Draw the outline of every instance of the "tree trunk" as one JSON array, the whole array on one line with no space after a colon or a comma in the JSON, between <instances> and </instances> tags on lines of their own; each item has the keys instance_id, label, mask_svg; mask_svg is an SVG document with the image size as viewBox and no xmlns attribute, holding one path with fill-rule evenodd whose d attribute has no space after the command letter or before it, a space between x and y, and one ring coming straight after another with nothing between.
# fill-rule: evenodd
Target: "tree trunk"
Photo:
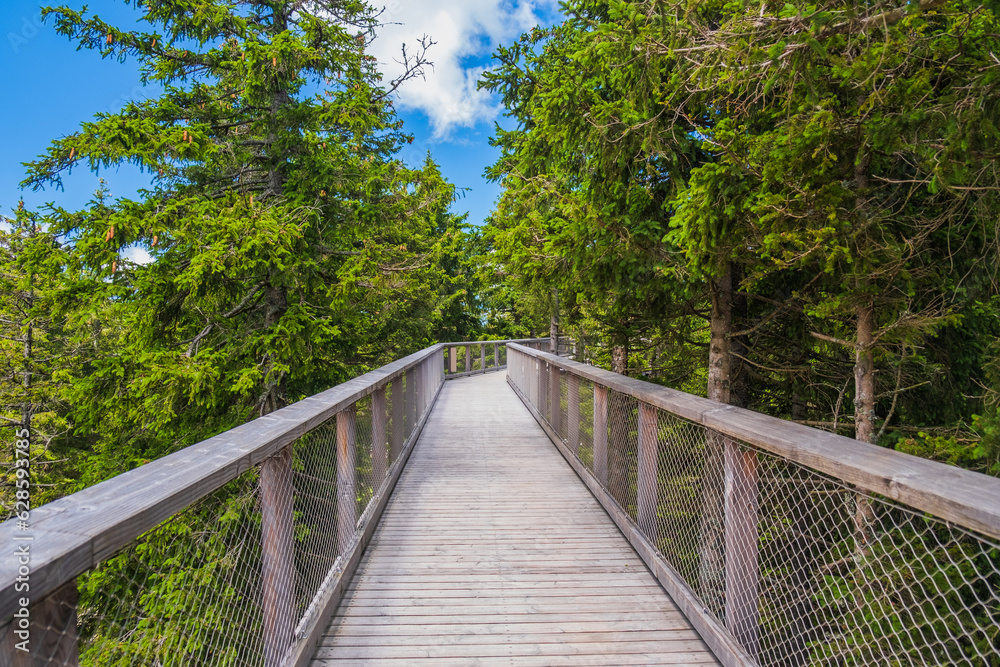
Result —
<instances>
[{"instance_id":1,"label":"tree trunk","mask_svg":"<svg viewBox=\"0 0 1000 667\"><path fill-rule=\"evenodd\" d=\"M789 620L783 632L790 639L776 656L777 664L793 667L803 667L811 663L810 646L815 639L814 608L813 600L814 592L815 560L812 546L814 542L811 532L814 524L814 503L812 499L810 485L801 483L798 475L790 474L785 481L787 485L783 496L789 499L786 505L787 518L793 526L789 544L787 561L789 567L787 612L784 616ZM807 419L806 402L801 392L801 380L793 375L789 380L789 393L791 397L790 417L794 422ZM794 348L792 365L799 366L805 361L804 346L798 342Z\"/></svg>"},{"instance_id":2,"label":"tree trunk","mask_svg":"<svg viewBox=\"0 0 1000 667\"><path fill-rule=\"evenodd\" d=\"M702 483L702 507L699 568L700 592L709 610L721 618L725 615L725 525L724 474L725 440L718 433L706 432L706 457ZM709 399L723 403L729 403L732 362L729 352L729 335L732 329L733 286L731 265L727 265L724 273L710 284L711 309L707 393Z\"/></svg>"},{"instance_id":3,"label":"tree trunk","mask_svg":"<svg viewBox=\"0 0 1000 667\"><path fill-rule=\"evenodd\" d=\"M282 371L275 371L273 358L268 354L264 367L265 375L265 382L264 389L259 406L259 415L263 416L284 407L287 403L286 374ZM264 287L265 295L265 312L264 325L267 330L275 326L287 310L287 293L283 287L275 287L269 284Z\"/></svg>"},{"instance_id":4,"label":"tree trunk","mask_svg":"<svg viewBox=\"0 0 1000 667\"><path fill-rule=\"evenodd\" d=\"M559 297L557 289L552 289L552 301L550 321L549 350L550 354L558 354L559 318Z\"/></svg>"},{"instance_id":5,"label":"tree trunk","mask_svg":"<svg viewBox=\"0 0 1000 667\"><path fill-rule=\"evenodd\" d=\"M875 314L874 304L867 292L868 285L862 281L860 292L865 299L857 309L856 359L855 370L855 440L876 445L875 414L874 342ZM855 519L855 553L857 566L863 571L868 558L874 514L870 499L865 493L859 493L854 496L856 500ZM862 218L867 217L864 196L868 186L867 168L870 161L870 154L864 152L856 159L855 174L855 183L857 191L856 207Z\"/></svg>"},{"instance_id":6,"label":"tree trunk","mask_svg":"<svg viewBox=\"0 0 1000 667\"><path fill-rule=\"evenodd\" d=\"M872 444L876 444L875 415L875 392L873 339L875 315L873 303L867 302L857 309L857 345L855 371L855 439ZM859 567L864 565L867 560L874 514L870 499L863 493L857 493L856 498L855 523L856 557Z\"/></svg>"}]
</instances>

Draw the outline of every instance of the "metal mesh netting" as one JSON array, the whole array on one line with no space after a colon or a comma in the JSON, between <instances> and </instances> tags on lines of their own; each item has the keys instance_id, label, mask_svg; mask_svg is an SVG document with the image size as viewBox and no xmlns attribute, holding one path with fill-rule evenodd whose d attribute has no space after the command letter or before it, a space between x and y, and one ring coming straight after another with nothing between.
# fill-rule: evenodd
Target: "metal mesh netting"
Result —
<instances>
[{"instance_id":1,"label":"metal mesh netting","mask_svg":"<svg viewBox=\"0 0 1000 667\"><path fill-rule=\"evenodd\" d=\"M1000 665L1000 543L880 496L860 491L837 479L720 434L624 395L579 379L579 391L573 390L564 370L557 433L699 599L706 610L762 665ZM507 370L517 387L554 428L547 392L537 390L550 374L544 362L514 352ZM569 408L569 396L578 396L578 407ZM578 427L565 423L577 414Z\"/></svg>"},{"instance_id":2,"label":"metal mesh netting","mask_svg":"<svg viewBox=\"0 0 1000 667\"><path fill-rule=\"evenodd\" d=\"M443 379L436 354L306 434L260 466L246 472L132 542L119 553L78 578L77 624L63 632L78 632L80 665L243 666L284 664L318 614L349 553L357 543L375 505L388 488L386 481ZM47 664L77 664L74 655Z\"/></svg>"}]
</instances>

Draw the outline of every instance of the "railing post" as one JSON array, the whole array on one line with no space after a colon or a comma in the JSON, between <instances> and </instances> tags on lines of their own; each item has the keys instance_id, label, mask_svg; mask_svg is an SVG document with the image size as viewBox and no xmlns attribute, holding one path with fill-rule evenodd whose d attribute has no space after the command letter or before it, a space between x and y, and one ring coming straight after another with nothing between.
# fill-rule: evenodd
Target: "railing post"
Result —
<instances>
[{"instance_id":1,"label":"railing post","mask_svg":"<svg viewBox=\"0 0 1000 667\"><path fill-rule=\"evenodd\" d=\"M595 383L593 386L594 390L593 443L593 464L595 476L602 485L607 486L608 470L607 466L608 460L608 430L607 426L608 408L608 389Z\"/></svg>"},{"instance_id":2,"label":"railing post","mask_svg":"<svg viewBox=\"0 0 1000 667\"><path fill-rule=\"evenodd\" d=\"M725 606L726 626L753 658L759 656L758 601L759 570L758 566L757 467L757 453L728 437L724 439L725 511L725 575L726 587Z\"/></svg>"},{"instance_id":3,"label":"railing post","mask_svg":"<svg viewBox=\"0 0 1000 667\"><path fill-rule=\"evenodd\" d=\"M392 425L390 437L390 458L393 463L398 460L405 440L404 431L404 398L403 375L402 373L392 380L391 399L392 421Z\"/></svg>"},{"instance_id":4,"label":"railing post","mask_svg":"<svg viewBox=\"0 0 1000 667\"><path fill-rule=\"evenodd\" d=\"M36 665L78 665L78 651L77 611L78 591L76 579L74 577L40 601L31 606L27 617L16 616L6 625L0 628L0 664L12 667L32 667ZM19 643L29 650L20 650ZM23 596L29 597L26 591Z\"/></svg>"},{"instance_id":5,"label":"railing post","mask_svg":"<svg viewBox=\"0 0 1000 667\"><path fill-rule=\"evenodd\" d=\"M293 642L294 544L293 539L293 505L294 491L292 479L292 446L287 446L263 462L260 471L260 499L262 519L262 597L264 656L264 667L279 667L284 661L285 655Z\"/></svg>"},{"instance_id":6,"label":"railing post","mask_svg":"<svg viewBox=\"0 0 1000 667\"><path fill-rule=\"evenodd\" d=\"M414 374L412 368L405 373L404 397L403 434L404 442L409 435L412 425L412 416L413 410L412 406L414 399Z\"/></svg>"},{"instance_id":7,"label":"railing post","mask_svg":"<svg viewBox=\"0 0 1000 667\"><path fill-rule=\"evenodd\" d=\"M560 368L555 364L550 364L549 369L549 387L550 395L549 399L550 423L555 433L560 434L561 430L560 422L561 420L561 395Z\"/></svg>"},{"instance_id":8,"label":"railing post","mask_svg":"<svg viewBox=\"0 0 1000 667\"><path fill-rule=\"evenodd\" d=\"M537 360L538 376L538 402L537 407L538 411L544 418L548 419L549 415L548 408L548 401L549 395L548 384L549 376L548 365L545 361Z\"/></svg>"},{"instance_id":9,"label":"railing post","mask_svg":"<svg viewBox=\"0 0 1000 667\"><path fill-rule=\"evenodd\" d=\"M420 369L418 365L410 371L408 375L408 388L410 395L408 419L407 438L411 435L415 428L417 423L417 417L419 412L420 390Z\"/></svg>"},{"instance_id":10,"label":"railing post","mask_svg":"<svg viewBox=\"0 0 1000 667\"><path fill-rule=\"evenodd\" d=\"M465 345L465 372L469 372L472 370L471 353L471 345Z\"/></svg>"},{"instance_id":11,"label":"railing post","mask_svg":"<svg viewBox=\"0 0 1000 667\"><path fill-rule=\"evenodd\" d=\"M453 346L448 349L449 355L449 363L450 373L455 374L457 371L457 347Z\"/></svg>"},{"instance_id":12,"label":"railing post","mask_svg":"<svg viewBox=\"0 0 1000 667\"><path fill-rule=\"evenodd\" d=\"M373 393L372 400L372 450L371 455L374 474L374 485L377 490L385 478L388 470L387 451L388 440L387 427L387 414L386 387L382 386Z\"/></svg>"},{"instance_id":13,"label":"railing post","mask_svg":"<svg viewBox=\"0 0 1000 667\"><path fill-rule=\"evenodd\" d=\"M648 539L655 543L658 496L658 419L656 407L640 402L639 407L637 479L637 523Z\"/></svg>"},{"instance_id":14,"label":"railing post","mask_svg":"<svg viewBox=\"0 0 1000 667\"><path fill-rule=\"evenodd\" d=\"M485 373L486 371L485 343L480 343L479 348L479 354L481 365L481 371Z\"/></svg>"},{"instance_id":15,"label":"railing post","mask_svg":"<svg viewBox=\"0 0 1000 667\"><path fill-rule=\"evenodd\" d=\"M499 367L499 343L493 343L493 348L494 368Z\"/></svg>"},{"instance_id":16,"label":"railing post","mask_svg":"<svg viewBox=\"0 0 1000 667\"><path fill-rule=\"evenodd\" d=\"M567 423L568 444L572 452L577 455L579 454L580 436L579 438L580 416L580 377L568 371L567 380L568 393L567 400Z\"/></svg>"},{"instance_id":17,"label":"railing post","mask_svg":"<svg viewBox=\"0 0 1000 667\"><path fill-rule=\"evenodd\" d=\"M338 553L343 556L347 554L352 545L357 525L357 503L355 449L356 405L352 405L337 414L337 523Z\"/></svg>"}]
</instances>

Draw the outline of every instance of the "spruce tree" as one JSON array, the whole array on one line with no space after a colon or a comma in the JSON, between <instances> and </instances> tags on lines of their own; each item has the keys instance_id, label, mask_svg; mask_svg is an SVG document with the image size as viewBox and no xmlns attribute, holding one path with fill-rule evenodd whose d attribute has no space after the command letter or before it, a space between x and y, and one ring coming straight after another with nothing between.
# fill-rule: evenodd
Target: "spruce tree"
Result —
<instances>
[{"instance_id":1,"label":"spruce tree","mask_svg":"<svg viewBox=\"0 0 1000 667\"><path fill-rule=\"evenodd\" d=\"M129 162L150 175L152 185L134 198L113 199L103 191L81 212L52 207L48 220L62 287L56 308L80 331L99 326L106 333L105 349L73 386L78 430L105 433L101 444L127 467L287 404L424 344L441 323L436 304L445 275L433 258L455 250L441 241L459 222L447 216L444 232L438 214L447 210L454 193L430 162L418 171L405 168L393 155L408 138L393 110L392 90L427 64L422 51L407 60L403 77L383 83L376 59L366 51L378 27L378 14L366 4L349 0L244 2L152 0L135 3L146 30L122 30L83 10L47 7L42 14L60 33L111 60L137 59L145 82L164 91L152 99L130 102L116 112L98 114L73 134L53 141L46 154L29 164L25 187L61 186L63 176L78 167L96 171ZM144 265L126 259L127 248L146 248L153 260Z\"/></svg>"}]
</instances>

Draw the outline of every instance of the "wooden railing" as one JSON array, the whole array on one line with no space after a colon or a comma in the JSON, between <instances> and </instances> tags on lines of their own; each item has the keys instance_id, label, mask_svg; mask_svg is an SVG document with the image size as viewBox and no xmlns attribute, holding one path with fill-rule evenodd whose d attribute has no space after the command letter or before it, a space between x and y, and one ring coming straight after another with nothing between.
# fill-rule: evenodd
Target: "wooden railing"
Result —
<instances>
[{"instance_id":1,"label":"wooden railing","mask_svg":"<svg viewBox=\"0 0 1000 667\"><path fill-rule=\"evenodd\" d=\"M727 665L780 665L997 664L1000 644L1000 479L941 464L643 382L518 345L508 346L508 381L720 659Z\"/></svg>"},{"instance_id":2,"label":"wooden railing","mask_svg":"<svg viewBox=\"0 0 1000 667\"><path fill-rule=\"evenodd\" d=\"M25 525L13 519L0 525L0 542L6 551L0 558L0 664L161 664L302 665L307 661L367 543L447 374L455 371L456 349L465 351L467 373L502 369L507 340L438 344L253 421L57 501L32 509ZM481 364L475 369L469 354L478 346ZM536 346L548 343L546 338L518 341ZM492 365L482 351L491 347Z\"/></svg>"}]
</instances>

